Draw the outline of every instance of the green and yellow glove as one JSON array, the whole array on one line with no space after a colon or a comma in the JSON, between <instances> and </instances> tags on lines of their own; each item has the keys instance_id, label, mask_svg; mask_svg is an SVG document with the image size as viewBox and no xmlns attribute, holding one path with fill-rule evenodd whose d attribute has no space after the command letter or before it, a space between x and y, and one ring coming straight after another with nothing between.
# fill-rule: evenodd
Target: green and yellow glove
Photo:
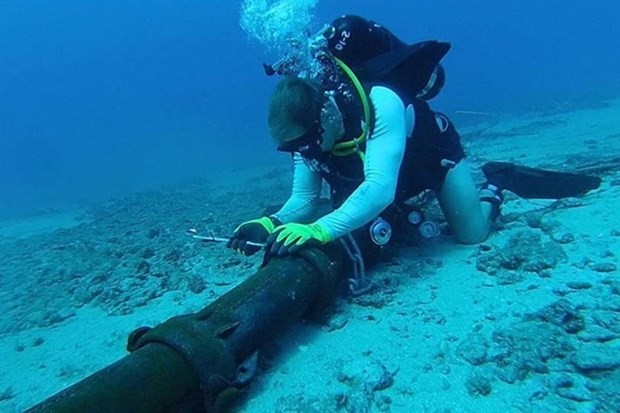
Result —
<instances>
[{"instance_id":1,"label":"green and yellow glove","mask_svg":"<svg viewBox=\"0 0 620 413\"><path fill-rule=\"evenodd\" d=\"M260 247L246 244L249 241L256 243L265 243L270 234L273 232L278 222L270 217L264 217L247 221L239 225L227 243L226 246L249 257L261 249Z\"/></svg>"},{"instance_id":2,"label":"green and yellow glove","mask_svg":"<svg viewBox=\"0 0 620 413\"><path fill-rule=\"evenodd\" d=\"M288 224L277 226L267 239L267 244L271 244L270 253L282 256L295 252L304 246L324 244L332 240L330 236L324 227L317 223L311 224L288 223Z\"/></svg>"}]
</instances>

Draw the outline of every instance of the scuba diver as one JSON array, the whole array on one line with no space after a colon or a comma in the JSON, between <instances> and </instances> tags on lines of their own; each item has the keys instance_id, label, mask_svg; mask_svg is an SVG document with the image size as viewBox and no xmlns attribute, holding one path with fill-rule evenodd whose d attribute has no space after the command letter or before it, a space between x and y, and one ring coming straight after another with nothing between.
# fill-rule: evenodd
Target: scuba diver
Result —
<instances>
[{"instance_id":1,"label":"scuba diver","mask_svg":"<svg viewBox=\"0 0 620 413\"><path fill-rule=\"evenodd\" d=\"M358 16L344 14L309 41L319 68L315 70L300 70L293 58L286 59L265 68L268 75L276 73L286 76L276 85L269 104L268 125L278 150L291 154L294 165L292 194L286 203L274 214L245 222L238 226L227 245L245 255L253 255L265 242L271 254L285 255L309 244L325 244L370 223L391 208L402 208L407 201L426 190L434 191L442 211L458 243L475 244L485 240L500 213L503 200L502 191L509 190L525 198L557 198L580 195L599 186L600 178L535 169L502 162L490 162L482 168L488 182L477 188L456 129L446 115L432 110L427 102L439 93L445 82L445 72L440 62L450 48L450 44L431 40L408 45L382 26ZM317 206L323 181L329 184L333 210L315 221L309 220Z\"/></svg>"},{"instance_id":2,"label":"scuba diver","mask_svg":"<svg viewBox=\"0 0 620 413\"><path fill-rule=\"evenodd\" d=\"M354 277L348 279L351 295L363 294L373 286L364 277L363 255L372 258L378 240L368 238L365 226L402 209L407 200L426 190L434 190L459 243L476 243L485 239L501 207L503 189L523 197L554 198L579 195L601 184L598 178L533 169L495 161L482 167L488 182L478 191L471 175L458 134L447 116L432 110L426 101L439 93L446 76L439 63L450 47L447 43L430 41L407 45L383 27L357 16L342 16L310 40L318 65L299 66L295 56L266 67L267 73L286 75L276 86L269 105L268 125L279 150L291 154L294 164L293 190L289 199L276 213L240 224L231 238L198 235L196 230L187 230L189 236L207 242L223 242L248 256L267 246L267 253L284 255L313 244L326 244L339 238L340 244L306 249L286 259L265 263L258 272L197 312L176 316L155 327L142 326L133 331L126 342L130 354L28 410L32 412L98 412L211 411L220 394L232 388L244 389L256 374L259 363L259 351L287 326L333 302L337 287L351 271ZM323 180L329 184L333 210L315 221L311 214L318 209Z\"/></svg>"}]
</instances>

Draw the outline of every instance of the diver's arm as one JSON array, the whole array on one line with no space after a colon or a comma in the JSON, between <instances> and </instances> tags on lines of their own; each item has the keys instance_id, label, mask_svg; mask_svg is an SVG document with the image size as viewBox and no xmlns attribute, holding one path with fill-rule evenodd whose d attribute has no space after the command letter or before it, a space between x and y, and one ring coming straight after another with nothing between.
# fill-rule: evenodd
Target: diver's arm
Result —
<instances>
[{"instance_id":1,"label":"diver's arm","mask_svg":"<svg viewBox=\"0 0 620 413\"><path fill-rule=\"evenodd\" d=\"M292 192L291 196L278 212L271 216L275 218L282 223L297 222L303 223L308 220L314 211L321 192L322 178L320 173L312 171L305 163L299 153L295 153L293 157L294 167L294 172Z\"/></svg>"},{"instance_id":2,"label":"diver's arm","mask_svg":"<svg viewBox=\"0 0 620 413\"><path fill-rule=\"evenodd\" d=\"M343 204L340 208L324 216L317 221L329 234L332 240L358 228L374 219L394 200L400 167L404 154L406 142L406 122L404 105L401 99L391 90L385 87L378 86L371 89L370 96L375 109L375 123L372 135L367 141L364 165L364 180Z\"/></svg>"}]
</instances>

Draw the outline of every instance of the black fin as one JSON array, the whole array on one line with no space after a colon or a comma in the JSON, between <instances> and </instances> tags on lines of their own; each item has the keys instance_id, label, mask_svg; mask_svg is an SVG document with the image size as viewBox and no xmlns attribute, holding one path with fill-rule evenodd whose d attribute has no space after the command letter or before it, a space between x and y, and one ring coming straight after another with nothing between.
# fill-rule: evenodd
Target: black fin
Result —
<instances>
[{"instance_id":1,"label":"black fin","mask_svg":"<svg viewBox=\"0 0 620 413\"><path fill-rule=\"evenodd\" d=\"M489 183L506 190L510 191L523 198L557 199L580 196L600 186L601 178L594 176L552 171L527 167L505 162L488 162L481 168Z\"/></svg>"}]
</instances>

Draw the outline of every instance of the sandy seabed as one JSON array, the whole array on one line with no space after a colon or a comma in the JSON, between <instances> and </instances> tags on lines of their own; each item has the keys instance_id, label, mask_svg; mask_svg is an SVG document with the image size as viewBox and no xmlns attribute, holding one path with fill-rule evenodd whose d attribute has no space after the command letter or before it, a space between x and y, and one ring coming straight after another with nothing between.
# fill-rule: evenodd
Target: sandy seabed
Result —
<instances>
[{"instance_id":1,"label":"sandy seabed","mask_svg":"<svg viewBox=\"0 0 620 413\"><path fill-rule=\"evenodd\" d=\"M620 412L620 280L617 273L620 238L620 99L577 108L565 105L520 115L458 113L455 117L470 162L476 170L486 161L499 160L563 171L579 171L602 176L602 186L583 197L557 201L520 199L509 194L496 229L485 243L475 246L458 245L448 233L427 241L413 234L411 245L402 245L370 272L377 286L371 293L358 298L340 297L324 320L304 321L275 339L262 353L261 367L255 380L222 410L238 412ZM260 257L243 258L217 244L204 245L183 235L190 226L227 235L238 222L259 216L266 208L284 202L290 189L291 174L285 159L281 165L245 169L117 199L87 208L0 223L0 344L3 352L0 380L0 411L18 413L126 355L126 335L139 326L158 324L172 316L199 310L258 270ZM434 202L427 203L428 215L442 221Z\"/></svg>"}]
</instances>

